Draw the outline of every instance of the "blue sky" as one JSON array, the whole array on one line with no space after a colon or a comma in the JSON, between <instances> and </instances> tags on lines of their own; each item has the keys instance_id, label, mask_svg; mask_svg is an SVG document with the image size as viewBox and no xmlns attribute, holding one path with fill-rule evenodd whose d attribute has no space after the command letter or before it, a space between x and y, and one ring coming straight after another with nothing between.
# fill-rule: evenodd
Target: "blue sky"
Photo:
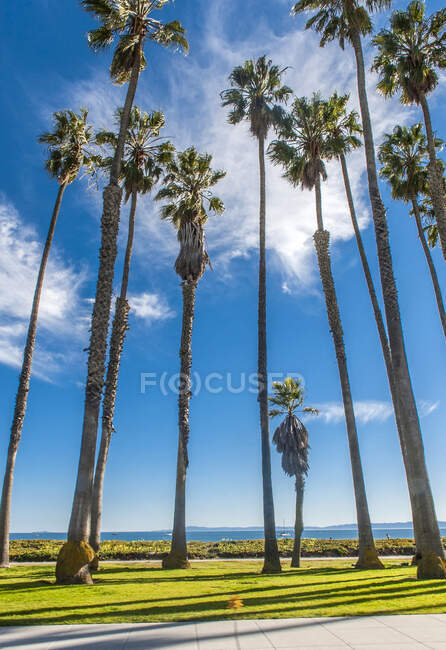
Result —
<instances>
[{"instance_id":1,"label":"blue sky","mask_svg":"<svg viewBox=\"0 0 446 650\"><path fill-rule=\"evenodd\" d=\"M256 370L258 180L256 144L244 126L228 126L218 95L234 65L265 53L281 66L290 66L285 79L298 95L352 91L351 106L356 106L353 55L333 45L321 50L314 34L302 31L303 20L290 18L287 0L255 2L178 0L164 17L178 17L187 28L191 49L189 57L148 47L149 66L141 79L136 102L143 110L164 109L167 133L178 149L193 145L214 155L214 164L229 171L217 191L227 206L226 214L209 222L207 237L213 267L199 284L193 343L193 370L203 379L210 373L231 374L234 387ZM49 128L52 111L87 106L94 127L111 126L114 108L122 104L124 89L112 85L108 78L109 54L97 56L88 50L85 33L94 24L75 2L43 1L4 4L1 8L2 99L0 105L4 151L0 188L0 464L4 465L23 342L41 248L58 186L43 172L44 150L35 142L39 133ZM43 298L29 406L16 466L12 521L12 531L65 530L70 511L79 451L89 321L96 277L101 198L81 181L66 190ZM141 392L141 373L172 376L178 371L181 301L180 283L173 269L177 248L173 227L159 221L159 209L148 197L140 202L131 282L131 325L123 356L113 442L106 476L103 530L148 530L172 526L177 430L176 395L153 386ZM321 408L321 416L308 422L311 450L305 506L307 526L353 522L355 513L338 375L311 238L316 226L313 194L289 189L278 170L268 166L268 343L270 372L301 374L307 387L308 404ZM339 169L330 163L328 180L323 187L324 220L332 235L333 268L339 298L371 512L374 522L410 520L409 502L381 351L349 219ZM202 391L192 401L187 516L190 525L261 525L260 439L256 396L252 392ZM446 349L425 260L406 206L392 202L386 187L381 188L388 208L391 242L413 383L420 411L428 464L439 518L446 519L444 456ZM357 208L372 269L378 281L362 149L348 160ZM421 112L377 97L374 77L369 75L370 101L377 141L397 123L420 121ZM293 522L294 483L282 474L279 455L272 451L277 524ZM444 82L430 99L434 126L441 137ZM434 255L443 288L446 284L444 262L437 250ZM127 208L122 210L121 249L126 237ZM122 254L116 268L116 289L122 268ZM428 2L429 12L440 8L440 2ZM375 20L384 25L385 14Z\"/></svg>"}]
</instances>

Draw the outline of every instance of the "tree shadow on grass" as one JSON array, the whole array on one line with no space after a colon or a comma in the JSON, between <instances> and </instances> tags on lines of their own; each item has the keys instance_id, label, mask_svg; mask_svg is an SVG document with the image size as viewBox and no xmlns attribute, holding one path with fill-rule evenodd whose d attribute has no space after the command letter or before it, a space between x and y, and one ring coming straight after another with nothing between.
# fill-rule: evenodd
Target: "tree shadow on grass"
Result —
<instances>
[{"instance_id":1,"label":"tree shadow on grass","mask_svg":"<svg viewBox=\"0 0 446 650\"><path fill-rule=\"evenodd\" d=\"M292 589L296 588L334 585L354 583L371 580L370 575L362 576L359 571L354 577L351 569L321 568L303 568L285 571L280 574L268 575L250 571L219 574L196 574L193 570L175 570L175 575L159 575L170 573L162 568L152 567L143 570L143 575L134 576L142 573L140 568L107 567L94 574L94 581L96 586L143 584L147 585L180 581L196 583L211 581L209 582L240 581L243 585L254 578L257 584L264 584L274 579L274 584L268 584L264 587L252 586L236 593L242 593L264 589ZM27 591L48 586L66 589L67 587L56 585L54 580L23 580L18 578L19 582L0 584L0 593ZM306 580L309 576L320 577L333 576L333 581L313 582L303 582L298 584L286 585L293 578L298 580L302 577ZM394 583L395 579L385 580L389 576L384 572L380 572L373 576L374 581L382 585ZM125 573L127 577L114 579L110 576ZM348 579L338 580L339 576L344 574L353 576ZM33 574L41 578L42 572L37 572ZM405 580L411 580L408 576Z\"/></svg>"},{"instance_id":2,"label":"tree shadow on grass","mask_svg":"<svg viewBox=\"0 0 446 650\"><path fill-rule=\"evenodd\" d=\"M98 601L97 603L89 602L81 605L51 606L29 610L14 610L14 614L26 614L31 611L35 613L58 610L73 610L109 606L132 605L178 601L192 601L220 597L228 598L233 595L243 596L245 605L253 600L260 601L259 596L245 598L245 594L255 594L266 591L277 590L274 586L260 588L236 589L231 591L217 592L210 594L198 594L183 596L177 596L157 597L152 599L144 598L138 600L111 602ZM292 594L285 594L271 595L266 599L270 602L290 598L302 600L316 600L322 597L331 599L346 593L354 593L355 598L359 595L373 593L376 598L380 597L381 592L386 593L390 592L395 593L400 591L405 593L419 589L424 595L425 589L422 583L416 583L407 585L405 580L395 580L386 582L387 589L377 588L371 584L369 589L352 589L348 587L317 589L312 589L313 585L305 585L294 587L287 587L287 589L301 588L299 592L294 590ZM444 587L435 591L446 591L446 587L442 581L438 581L438 587Z\"/></svg>"},{"instance_id":3,"label":"tree shadow on grass","mask_svg":"<svg viewBox=\"0 0 446 650\"><path fill-rule=\"evenodd\" d=\"M229 573L226 569L224 573L215 573L205 574L196 572L195 568L179 570L167 570L160 567L110 567L102 568L95 575L97 581L103 576L125 573L126 575L144 572L145 575L135 578L133 575L131 580L124 579L124 582L134 581L137 582L142 582L146 581L148 575L154 575L157 582L175 582L179 580L196 582L205 581L216 581L233 580L251 578L265 582L272 579L279 581L286 581L301 576L317 576L332 575L337 576L354 573L354 568L337 568L333 567L316 569L314 568L287 569L278 574L263 574L259 572L250 570ZM352 581L365 580L369 580L370 576L355 577ZM362 572L358 569L358 576L360 576ZM381 580L381 574L376 578ZM163 577L159 577L158 574L163 574ZM393 569L399 567L390 567Z\"/></svg>"},{"instance_id":4,"label":"tree shadow on grass","mask_svg":"<svg viewBox=\"0 0 446 650\"><path fill-rule=\"evenodd\" d=\"M50 580L34 580L15 584L6 584L4 585L0 584L0 593L5 593L13 591L28 591L32 589L36 589L50 586L54 586L54 581Z\"/></svg>"},{"instance_id":5,"label":"tree shadow on grass","mask_svg":"<svg viewBox=\"0 0 446 650\"><path fill-rule=\"evenodd\" d=\"M377 607L361 614L396 613L403 611L400 607L388 608L379 607L385 601L400 599L406 596L446 595L446 585L441 581L431 581L428 589L426 583L407 584L407 580L393 580L378 587L371 585L367 590L361 585L357 588L342 587L338 589L311 590L311 585L303 586L292 594L267 594L255 595L255 589L245 590L253 596L246 595L239 590L224 592L218 594L159 598L128 601L88 603L74 606L52 606L36 609L27 609L12 611L0 618L0 625L78 623L85 622L92 623L96 622L107 623L124 621L177 620L222 620L234 618L244 618L300 616L331 615L330 609L341 609L335 613L341 616L343 607L360 606L375 601ZM233 613L225 610L228 597L235 594L243 596L245 609L234 617ZM50 611L52 616L35 616ZM259 591L270 591L275 587L266 587ZM416 606L408 609L414 612ZM110 612L106 609L110 607L114 607ZM352 612L344 610L345 615ZM171 604L162 605L163 601ZM427 606L419 606L425 610ZM99 612L92 612L97 608Z\"/></svg>"}]
</instances>

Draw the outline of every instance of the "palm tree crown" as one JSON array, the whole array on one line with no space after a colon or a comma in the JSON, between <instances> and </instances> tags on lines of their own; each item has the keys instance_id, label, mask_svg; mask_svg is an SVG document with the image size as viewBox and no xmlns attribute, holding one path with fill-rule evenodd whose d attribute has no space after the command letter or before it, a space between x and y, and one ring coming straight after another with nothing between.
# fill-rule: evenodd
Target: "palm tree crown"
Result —
<instances>
[{"instance_id":1,"label":"palm tree crown","mask_svg":"<svg viewBox=\"0 0 446 650\"><path fill-rule=\"evenodd\" d=\"M397 125L391 134L386 134L383 142L379 149L378 157L382 165L380 173L390 184L393 198L407 202L419 194L426 194L428 185L428 175L426 166L428 161L427 144L422 125L418 123L410 127ZM441 141L437 139L437 145L440 146Z\"/></svg>"},{"instance_id":2,"label":"palm tree crown","mask_svg":"<svg viewBox=\"0 0 446 650\"><path fill-rule=\"evenodd\" d=\"M296 476L308 473L308 433L303 423L297 418L296 413L301 412L317 415L319 411L310 407L303 407L304 399L304 390L300 379L295 380L289 376L282 382L273 382L274 395L268 399L276 407L270 411L270 417L274 417L282 414L287 416L276 430L273 437L273 442L276 446L278 452L282 454L282 467L285 473L290 476Z\"/></svg>"},{"instance_id":3,"label":"palm tree crown","mask_svg":"<svg viewBox=\"0 0 446 650\"><path fill-rule=\"evenodd\" d=\"M87 124L88 110L81 108L79 114L71 110L56 111L53 116L54 130L50 132L44 132L38 139L39 143L48 144L48 158L45 164L46 169L50 175L58 181L60 185L69 185L77 178L81 168L85 168L87 172L93 174L101 161L101 157L89 151L87 147L93 140L93 128Z\"/></svg>"},{"instance_id":4,"label":"palm tree crown","mask_svg":"<svg viewBox=\"0 0 446 650\"><path fill-rule=\"evenodd\" d=\"M164 46L173 46L188 52L188 46L184 29L178 21L163 23L152 16L154 11L161 9L172 0L81 0L81 5L89 12L95 15L101 23L98 28L89 32L88 37L90 47L96 51L110 47L117 36L119 38L110 69L111 78L120 85L129 81L136 55L140 54L140 71L146 67L146 61L143 50L145 40L153 41Z\"/></svg>"},{"instance_id":5,"label":"palm tree crown","mask_svg":"<svg viewBox=\"0 0 446 650\"><path fill-rule=\"evenodd\" d=\"M199 154L193 146L183 151L178 153L176 159L169 164L167 173L164 178L164 187L156 194L155 201L167 200L161 211L162 218L171 221L177 229L180 246L180 252L175 264L176 271L184 281L191 280L196 281L201 278L209 259L204 247L204 238L203 227L207 220L210 212L218 215L223 213L225 208L221 199L214 195L211 190L227 173L221 170L214 171L211 167L212 156L208 154Z\"/></svg>"},{"instance_id":6,"label":"palm tree crown","mask_svg":"<svg viewBox=\"0 0 446 650\"><path fill-rule=\"evenodd\" d=\"M247 60L243 66L236 66L230 76L231 88L221 92L222 105L232 107L228 117L229 124L237 124L244 120L249 120L251 133L258 138L265 138L270 127L279 124L283 116L283 110L279 104L286 102L292 91L287 85L281 85L281 77L287 68L281 69L263 56L256 61Z\"/></svg>"},{"instance_id":7,"label":"palm tree crown","mask_svg":"<svg viewBox=\"0 0 446 650\"><path fill-rule=\"evenodd\" d=\"M435 248L439 241L439 237L438 226L436 222L436 216L431 197L428 195L423 197L423 198L419 205L420 214L422 218L428 242L431 248ZM446 196L446 178L443 178L443 184L445 196Z\"/></svg>"},{"instance_id":8,"label":"palm tree crown","mask_svg":"<svg viewBox=\"0 0 446 650\"><path fill-rule=\"evenodd\" d=\"M355 110L348 112L347 105L349 100L350 94L338 95L336 91L328 101L328 108L330 112L330 119L326 125L326 129L330 136L329 145L332 149L333 154L338 156L347 154L361 146L361 141L358 136L362 133L362 127L359 120L359 115Z\"/></svg>"},{"instance_id":9,"label":"palm tree crown","mask_svg":"<svg viewBox=\"0 0 446 650\"><path fill-rule=\"evenodd\" d=\"M387 134L379 150L379 158L383 166L380 171L381 175L387 179L391 186L393 198L399 199L412 204L411 214L415 219L419 239L423 249L431 276L441 323L446 337L446 313L437 273L426 239L425 229L423 225L423 216L419 203L419 197L427 194L429 190L428 184L429 178L427 163L429 159L428 154L427 141L422 130L422 125L418 123L409 128L397 126L391 134ZM428 231L432 239L432 228L428 226ZM435 146L441 145L441 141L435 140Z\"/></svg>"},{"instance_id":10,"label":"palm tree crown","mask_svg":"<svg viewBox=\"0 0 446 650\"><path fill-rule=\"evenodd\" d=\"M279 132L280 139L273 141L269 148L269 155L274 164L282 164L285 169L284 177L295 185L301 185L302 189L313 189L319 174L324 181L327 176L324 160L333 157L333 144L328 132L329 126L333 119L332 107L329 101L323 100L319 93L313 93L311 100L305 97L295 98L291 110Z\"/></svg>"},{"instance_id":11,"label":"palm tree crown","mask_svg":"<svg viewBox=\"0 0 446 650\"><path fill-rule=\"evenodd\" d=\"M351 41L354 33L365 35L372 32L372 22L369 14L384 8L390 7L392 0L366 0L362 1L356 0L299 0L292 8L291 12L295 15L312 11L316 12L306 23L305 29L312 28L321 35L320 46L322 47L327 43L334 40L338 40L341 48L344 49L345 41Z\"/></svg>"},{"instance_id":12,"label":"palm tree crown","mask_svg":"<svg viewBox=\"0 0 446 650\"><path fill-rule=\"evenodd\" d=\"M270 410L270 417L275 417L279 415L292 415L299 411L314 414L318 414L318 410L310 407L300 408L303 406L305 398L305 392L300 379L295 380L289 376L282 382L274 382L273 387L274 395L268 399L277 408Z\"/></svg>"},{"instance_id":13,"label":"palm tree crown","mask_svg":"<svg viewBox=\"0 0 446 650\"><path fill-rule=\"evenodd\" d=\"M165 165L172 161L174 149L173 145L160 137L160 131L165 125L165 118L163 113L158 111L147 113L134 106L131 111L124 151L124 157L121 170L121 179L123 181L126 203L134 191L143 194L150 192L161 177ZM102 131L96 135L96 142L100 145L109 145L115 149L117 145L118 137L114 132ZM104 160L104 167L110 168L113 162L113 157L109 157ZM122 110L120 109L116 115L117 124L120 124Z\"/></svg>"},{"instance_id":14,"label":"palm tree crown","mask_svg":"<svg viewBox=\"0 0 446 650\"><path fill-rule=\"evenodd\" d=\"M420 103L421 96L431 92L438 85L438 75L436 69L446 68L446 9L441 9L429 17L425 17L425 4L419 0L414 0L408 6L406 11L394 11L390 20L390 28L381 30L372 42L377 46L379 54L375 57L373 68L379 72L381 77L377 87L385 96L391 96L401 89L401 99L403 103Z\"/></svg>"}]
</instances>

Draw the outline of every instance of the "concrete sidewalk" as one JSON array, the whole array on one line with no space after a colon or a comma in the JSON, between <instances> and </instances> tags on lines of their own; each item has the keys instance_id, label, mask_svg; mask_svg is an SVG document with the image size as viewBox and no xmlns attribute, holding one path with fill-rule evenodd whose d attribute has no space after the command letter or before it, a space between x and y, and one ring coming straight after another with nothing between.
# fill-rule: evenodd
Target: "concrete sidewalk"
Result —
<instances>
[{"instance_id":1,"label":"concrete sidewalk","mask_svg":"<svg viewBox=\"0 0 446 650\"><path fill-rule=\"evenodd\" d=\"M421 649L446 650L446 614L430 615L398 615L363 617L249 620L172 624L129 624L11 627L0 628L0 648L11 650L54 650L69 648L86 648L92 650L141 650L145 649L176 650L265 650L269 649L334 650L346 648L362 650L396 649L403 650Z\"/></svg>"}]
</instances>

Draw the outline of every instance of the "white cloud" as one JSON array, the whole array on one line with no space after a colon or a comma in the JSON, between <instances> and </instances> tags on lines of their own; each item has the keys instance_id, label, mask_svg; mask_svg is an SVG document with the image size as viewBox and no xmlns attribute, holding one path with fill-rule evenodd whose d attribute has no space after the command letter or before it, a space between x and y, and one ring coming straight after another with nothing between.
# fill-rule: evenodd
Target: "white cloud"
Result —
<instances>
[{"instance_id":1,"label":"white cloud","mask_svg":"<svg viewBox=\"0 0 446 650\"><path fill-rule=\"evenodd\" d=\"M429 415L438 409L440 405L440 401L435 402L431 402L426 400L420 400L418 405L419 409L419 412L421 417L425 417Z\"/></svg>"},{"instance_id":2,"label":"white cloud","mask_svg":"<svg viewBox=\"0 0 446 650\"><path fill-rule=\"evenodd\" d=\"M356 420L362 424L366 424L373 421L383 422L392 416L393 410L392 406L389 402L368 400L364 401L354 401L354 408ZM342 403L334 402L321 404L316 406L320 413L319 417L323 419L326 423L336 423L341 422L344 418L344 408Z\"/></svg>"},{"instance_id":3,"label":"white cloud","mask_svg":"<svg viewBox=\"0 0 446 650\"><path fill-rule=\"evenodd\" d=\"M108 73L107 66L102 66L100 74L94 74L89 78L77 81L73 84L68 84L62 80L63 93L65 104L73 107L76 112L81 106L86 108L89 111L88 118L89 123L94 124L95 130L106 129L110 129L114 124L116 109L124 104L127 86L120 86L112 84ZM47 121L49 114L61 107L55 104L50 106L46 105L42 105L42 114Z\"/></svg>"},{"instance_id":4,"label":"white cloud","mask_svg":"<svg viewBox=\"0 0 446 650\"><path fill-rule=\"evenodd\" d=\"M42 245L34 229L24 223L17 211L4 196L0 195L0 315L2 322L0 329L0 362L16 367L20 367L23 353L23 344L27 329L42 250ZM47 377L57 370L65 358L64 354L52 352L48 344L55 337L80 337L84 335L88 321L88 314L79 294L86 275L81 271L77 271L63 260L56 247L53 247L47 268L39 312L39 328L34 367L38 375Z\"/></svg>"},{"instance_id":5,"label":"white cloud","mask_svg":"<svg viewBox=\"0 0 446 650\"><path fill-rule=\"evenodd\" d=\"M283 80L299 95L309 95L316 90L327 96L336 90L351 93L351 108L358 109L355 62L352 49L347 47L344 53L336 43L320 49L317 34L297 28L297 22L290 17L290 31L278 36L262 21L250 37L237 42L224 34L232 9L222 0L208 4L203 21L202 57L173 55L164 91L163 105L166 115L166 132L178 149L193 145L214 155L214 166L228 171L227 176L216 189L226 204L226 214L208 221L207 238L215 270L223 276L229 273L231 260L250 255L258 247L258 169L256 141L250 136L247 125L230 126L226 120L227 111L220 106L220 91L228 86L228 76L232 69L246 59L265 54L281 66L290 66ZM280 169L267 164L267 244L271 266L281 273L286 287L291 291L297 288L311 290L318 286L312 236L316 227L313 192L294 190L282 179ZM171 264L178 248L171 225L160 222L158 206L154 206L150 196L139 201L135 250L136 261L150 251L158 265ZM72 104L90 106L90 117L97 127L110 124L115 106L122 104L122 88L113 87L104 68L96 76L65 88ZM353 235L341 174L335 162L328 164L329 179L323 186L324 226L331 232L333 242L350 239ZM375 129L376 144L398 122L405 122L411 113L396 100L385 100L375 92L376 76L368 74L370 108ZM370 223L363 149L350 155L348 163L360 226L364 229ZM141 78L136 101L140 107L149 110L160 107L152 82L154 71L149 68Z\"/></svg>"},{"instance_id":6,"label":"white cloud","mask_svg":"<svg viewBox=\"0 0 446 650\"><path fill-rule=\"evenodd\" d=\"M165 320L174 317L175 313L170 308L164 298L157 294L153 294L145 292L138 295L134 294L129 296L129 301L131 308L132 314L148 323L158 320Z\"/></svg>"},{"instance_id":7,"label":"white cloud","mask_svg":"<svg viewBox=\"0 0 446 650\"><path fill-rule=\"evenodd\" d=\"M364 401L354 401L354 410L357 422L363 424L367 424L371 422L384 422L393 416L393 407L391 403L387 401L382 401L364 400ZM315 406L319 411L319 416L326 424L335 424L344 420L344 408L342 403L338 402L327 402ZM434 403L426 400L420 400L418 404L419 413L421 417L425 417L429 415L439 407L439 402Z\"/></svg>"},{"instance_id":8,"label":"white cloud","mask_svg":"<svg viewBox=\"0 0 446 650\"><path fill-rule=\"evenodd\" d=\"M319 89L325 97L335 91L351 93L351 108L357 108L355 63L352 50L343 52L336 44L320 49L316 34L295 29L296 24L290 17L290 31L280 37L261 21L251 37L237 43L225 37L225 17L228 13L226 2L213 2L208 15L208 27L205 31L206 63L202 66L192 57L181 59L172 68L172 99L166 107L168 129L177 134L176 146L195 145L214 154L214 165L228 170L227 176L217 187L228 209L222 217L210 220L207 227L208 239L216 269L237 257L251 253L258 246L258 170L256 141L250 136L247 125L231 126L226 121L227 110L220 106L219 92L228 86L228 76L234 66L265 53L280 66L291 65L283 80L294 89L297 95L309 95ZM316 279L312 236L316 227L314 193L292 189L281 177L281 170L267 163L267 244L272 265L282 272L289 289L298 282L300 287L311 288ZM341 174L336 163L328 165L329 179L323 186L324 225L332 233L332 241L346 240L353 236ZM397 120L403 121L409 113L397 100L386 101L375 94L375 77L369 76L370 102L377 144L385 131L390 130ZM364 152L360 149L348 161L360 225L365 228L369 222L367 187L365 180Z\"/></svg>"}]
</instances>

